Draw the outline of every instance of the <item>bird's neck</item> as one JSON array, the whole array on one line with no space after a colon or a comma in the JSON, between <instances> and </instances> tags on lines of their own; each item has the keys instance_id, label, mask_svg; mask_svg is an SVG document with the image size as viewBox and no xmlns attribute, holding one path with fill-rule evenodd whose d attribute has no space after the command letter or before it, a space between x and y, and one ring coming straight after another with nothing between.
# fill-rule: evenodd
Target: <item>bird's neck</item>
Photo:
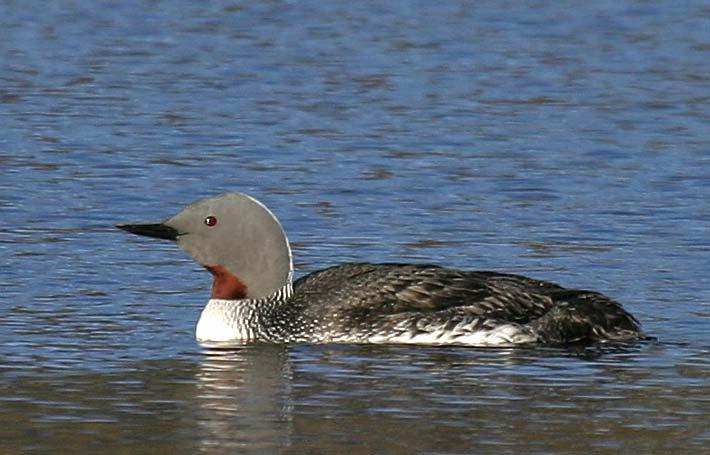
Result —
<instances>
[{"instance_id":1,"label":"bird's neck","mask_svg":"<svg viewBox=\"0 0 710 455\"><path fill-rule=\"evenodd\" d=\"M282 307L286 305L293 292L293 287L290 280L282 288L269 296L255 299L246 298L236 299L211 298L203 310L196 328L196 336L199 341L216 342L236 342L277 341L272 339L278 333L282 332L284 328L277 326L281 321L278 315L281 311Z\"/></svg>"}]
</instances>

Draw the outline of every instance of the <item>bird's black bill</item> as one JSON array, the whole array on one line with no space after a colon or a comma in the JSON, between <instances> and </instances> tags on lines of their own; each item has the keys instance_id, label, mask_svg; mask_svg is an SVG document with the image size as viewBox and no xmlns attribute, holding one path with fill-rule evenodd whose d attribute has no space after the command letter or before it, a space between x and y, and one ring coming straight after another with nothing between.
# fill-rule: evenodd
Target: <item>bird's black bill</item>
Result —
<instances>
[{"instance_id":1,"label":"bird's black bill","mask_svg":"<svg viewBox=\"0 0 710 455\"><path fill-rule=\"evenodd\" d=\"M170 240L176 240L179 234L177 230L164 224L156 223L158 224L120 224L115 226L118 228L134 234L156 238Z\"/></svg>"}]
</instances>

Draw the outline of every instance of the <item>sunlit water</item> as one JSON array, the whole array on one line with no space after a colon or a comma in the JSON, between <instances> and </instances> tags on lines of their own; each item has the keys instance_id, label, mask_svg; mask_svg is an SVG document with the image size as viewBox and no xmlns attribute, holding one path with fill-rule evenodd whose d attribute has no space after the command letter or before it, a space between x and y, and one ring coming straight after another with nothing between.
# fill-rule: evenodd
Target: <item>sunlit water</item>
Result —
<instances>
[{"instance_id":1,"label":"sunlit water","mask_svg":"<svg viewBox=\"0 0 710 455\"><path fill-rule=\"evenodd\" d=\"M707 277L710 266L710 9L702 2L519 3L481 2L75 2L3 2L0 14L0 452L386 454L697 452L710 446L710 288ZM172 244L130 236L113 228L113 223L163 219L195 199L229 190L246 191L266 202L281 219L292 242L299 274L344 261L410 261L513 272L607 293L621 300L658 342L580 350L516 350L381 346L250 346L226 351L201 347L194 341L194 324L210 288L209 276Z\"/></svg>"}]
</instances>

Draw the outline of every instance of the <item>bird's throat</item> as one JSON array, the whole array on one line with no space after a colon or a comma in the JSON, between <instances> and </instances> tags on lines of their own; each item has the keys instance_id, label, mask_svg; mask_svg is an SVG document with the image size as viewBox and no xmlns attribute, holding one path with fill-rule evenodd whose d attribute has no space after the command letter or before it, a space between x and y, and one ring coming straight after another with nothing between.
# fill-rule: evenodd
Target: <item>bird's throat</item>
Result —
<instances>
[{"instance_id":1,"label":"bird's throat","mask_svg":"<svg viewBox=\"0 0 710 455\"><path fill-rule=\"evenodd\" d=\"M235 275L228 271L226 267L222 265L217 265L213 266L204 266L213 276L213 285L211 293L211 298L216 299L233 300L237 300L246 298L248 289L246 285Z\"/></svg>"}]
</instances>

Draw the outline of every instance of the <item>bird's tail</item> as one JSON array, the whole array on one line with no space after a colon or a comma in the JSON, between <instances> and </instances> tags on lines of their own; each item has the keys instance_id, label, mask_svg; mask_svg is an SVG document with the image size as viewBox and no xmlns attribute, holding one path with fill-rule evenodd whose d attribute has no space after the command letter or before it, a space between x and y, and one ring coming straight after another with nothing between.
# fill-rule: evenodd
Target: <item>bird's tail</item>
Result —
<instances>
[{"instance_id":1,"label":"bird's tail","mask_svg":"<svg viewBox=\"0 0 710 455\"><path fill-rule=\"evenodd\" d=\"M555 304L545 315L530 323L530 327L537 333L542 342L552 344L593 343L601 341L611 341L618 342L639 340L646 338L641 332L639 322L617 302L601 294L591 291L569 290L561 290L550 295Z\"/></svg>"}]
</instances>

